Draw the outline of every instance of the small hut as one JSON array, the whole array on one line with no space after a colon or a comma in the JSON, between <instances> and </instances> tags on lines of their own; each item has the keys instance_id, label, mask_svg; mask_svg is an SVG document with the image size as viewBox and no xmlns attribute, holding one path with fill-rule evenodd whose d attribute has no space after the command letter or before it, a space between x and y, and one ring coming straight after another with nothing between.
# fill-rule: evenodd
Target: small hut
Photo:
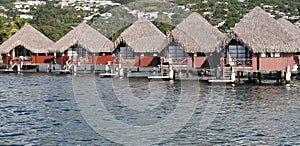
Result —
<instances>
[{"instance_id":1,"label":"small hut","mask_svg":"<svg viewBox=\"0 0 300 146\"><path fill-rule=\"evenodd\" d=\"M223 55L222 60L222 65L225 67L234 67L238 70L253 70L276 71L284 70L288 66L293 66L295 63L294 56L294 52L296 48L295 39L294 35L289 33L280 25L278 21L274 19L260 7L256 7L248 13L228 34L228 36L223 42L222 48Z\"/></svg>"},{"instance_id":2,"label":"small hut","mask_svg":"<svg viewBox=\"0 0 300 146\"><path fill-rule=\"evenodd\" d=\"M160 63L160 59L158 56L161 51L168 45L168 40L166 36L154 25L150 21L145 18L140 18L124 31L120 35L117 39L115 43L118 47L115 51L116 55L118 58L117 62L129 66L156 66Z\"/></svg>"},{"instance_id":3,"label":"small hut","mask_svg":"<svg viewBox=\"0 0 300 146\"><path fill-rule=\"evenodd\" d=\"M294 35L296 38L295 42L297 43L297 49L295 50L295 54L294 58L297 64L300 65L300 29L289 21L284 18L280 18L279 20L278 18L278 21L285 30L292 35Z\"/></svg>"},{"instance_id":4,"label":"small hut","mask_svg":"<svg viewBox=\"0 0 300 146\"><path fill-rule=\"evenodd\" d=\"M52 46L49 48L57 53L56 58L56 62L59 64L65 64L67 61L77 65L84 64L106 64L110 61L113 61L112 53L111 52L115 45L108 39L100 33L85 23L82 23L76 27L60 39Z\"/></svg>"},{"instance_id":5,"label":"small hut","mask_svg":"<svg viewBox=\"0 0 300 146\"><path fill-rule=\"evenodd\" d=\"M17 32L10 38L4 42L0 45L0 51L2 55L3 59L3 63L12 66L10 67L17 65L15 64L28 65L36 65L40 64L49 63L54 60L54 56L52 52L51 54L47 48L53 44L53 41L52 41L43 34L37 30L29 24L27 24Z\"/></svg>"},{"instance_id":6,"label":"small hut","mask_svg":"<svg viewBox=\"0 0 300 146\"><path fill-rule=\"evenodd\" d=\"M184 50L188 55L188 65L189 67L198 68L204 67L209 65L211 66L213 64L208 64L207 55L211 55L214 51L215 52L217 47L224 38L226 36L218 30L218 29L213 26L204 18L199 14L195 12L191 14L185 19L172 31L172 35L175 43L179 44ZM214 61L213 61L209 63L214 63ZM174 57L177 58L176 54ZM170 55L172 57L173 57L171 53Z\"/></svg>"}]
</instances>

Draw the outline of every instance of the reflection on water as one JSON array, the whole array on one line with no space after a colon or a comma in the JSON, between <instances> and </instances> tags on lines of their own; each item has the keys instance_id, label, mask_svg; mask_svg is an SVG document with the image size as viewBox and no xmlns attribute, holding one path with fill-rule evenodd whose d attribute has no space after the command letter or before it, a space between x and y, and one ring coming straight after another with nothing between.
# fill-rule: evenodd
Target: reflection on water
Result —
<instances>
[{"instance_id":1,"label":"reflection on water","mask_svg":"<svg viewBox=\"0 0 300 146\"><path fill-rule=\"evenodd\" d=\"M190 94L199 96L194 99L198 102L197 107L192 117L186 125L175 135L167 140L160 143L162 145L178 145L229 144L233 145L246 144L268 144L272 145L283 144L287 144L300 145L300 100L299 96L300 88L300 82L295 80L294 85L290 86L283 85L277 86L269 85L265 86L249 85L239 85L235 87L229 86L214 86L196 81L188 81L190 88L194 88ZM117 144L108 140L95 132L85 121L81 115L74 98L72 79L72 75L60 76L52 74L42 74L35 73L31 74L0 74L0 144L37 144L80 145L95 144L102 145ZM112 80L108 78L99 78L92 75L79 75L75 77L83 80L87 78L93 78L96 83L98 93L104 96L102 100L107 110L119 120L130 125L140 126L151 125L165 119L171 113L175 110L182 91L181 82L155 81L146 79ZM148 100L145 104L151 108L144 111L138 111L132 108L126 107L116 96L113 86L122 84L122 82L127 82L128 91L142 102ZM217 116L206 130L198 130L199 123L211 98L224 97L221 103L216 103L219 110L211 113ZM153 91L164 90L163 94Z\"/></svg>"}]
</instances>

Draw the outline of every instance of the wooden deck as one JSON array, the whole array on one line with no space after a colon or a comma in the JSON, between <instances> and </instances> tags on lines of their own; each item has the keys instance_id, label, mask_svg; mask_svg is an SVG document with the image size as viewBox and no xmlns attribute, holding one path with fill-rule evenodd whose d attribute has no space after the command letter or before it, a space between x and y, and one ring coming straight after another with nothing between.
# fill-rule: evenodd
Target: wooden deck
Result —
<instances>
[{"instance_id":1,"label":"wooden deck","mask_svg":"<svg viewBox=\"0 0 300 146\"><path fill-rule=\"evenodd\" d=\"M217 79L212 79L214 80L208 80L209 83L233 83L236 81L232 80L220 79L219 80Z\"/></svg>"},{"instance_id":2,"label":"wooden deck","mask_svg":"<svg viewBox=\"0 0 300 146\"><path fill-rule=\"evenodd\" d=\"M168 76L148 76L149 79L170 79L170 77Z\"/></svg>"},{"instance_id":3,"label":"wooden deck","mask_svg":"<svg viewBox=\"0 0 300 146\"><path fill-rule=\"evenodd\" d=\"M102 77L111 77L118 76L118 74L114 73L100 73L99 76Z\"/></svg>"},{"instance_id":4,"label":"wooden deck","mask_svg":"<svg viewBox=\"0 0 300 146\"><path fill-rule=\"evenodd\" d=\"M234 71L251 71L254 69L251 67L233 67L234 69ZM231 69L231 67L224 67L223 69L226 71L230 71Z\"/></svg>"}]
</instances>

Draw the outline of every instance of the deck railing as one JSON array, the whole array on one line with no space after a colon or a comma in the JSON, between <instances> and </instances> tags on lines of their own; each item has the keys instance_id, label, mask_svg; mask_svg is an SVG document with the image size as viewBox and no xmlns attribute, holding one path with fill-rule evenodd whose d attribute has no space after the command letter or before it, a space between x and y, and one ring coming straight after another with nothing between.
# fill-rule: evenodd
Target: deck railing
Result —
<instances>
[{"instance_id":1,"label":"deck railing","mask_svg":"<svg viewBox=\"0 0 300 146\"><path fill-rule=\"evenodd\" d=\"M235 66L250 67L252 66L252 59L250 58L234 58L234 60Z\"/></svg>"},{"instance_id":2,"label":"deck railing","mask_svg":"<svg viewBox=\"0 0 300 146\"><path fill-rule=\"evenodd\" d=\"M229 61L228 60L228 64L225 64L225 63L227 59L228 58L221 58L221 64L222 66L226 66L230 67L228 66L241 67L252 67L252 58L233 58L233 60Z\"/></svg>"}]
</instances>

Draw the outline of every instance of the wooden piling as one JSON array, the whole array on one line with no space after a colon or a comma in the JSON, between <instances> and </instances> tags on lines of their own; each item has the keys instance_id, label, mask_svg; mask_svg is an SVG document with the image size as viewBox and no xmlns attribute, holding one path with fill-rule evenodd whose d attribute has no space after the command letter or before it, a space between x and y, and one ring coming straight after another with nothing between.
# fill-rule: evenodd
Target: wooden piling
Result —
<instances>
[{"instance_id":1,"label":"wooden piling","mask_svg":"<svg viewBox=\"0 0 300 146\"><path fill-rule=\"evenodd\" d=\"M251 72L248 72L248 81L251 82L252 82Z\"/></svg>"},{"instance_id":2,"label":"wooden piling","mask_svg":"<svg viewBox=\"0 0 300 146\"><path fill-rule=\"evenodd\" d=\"M286 70L285 81L286 79L286 84L290 84L291 82L291 73L290 66L287 66Z\"/></svg>"},{"instance_id":3,"label":"wooden piling","mask_svg":"<svg viewBox=\"0 0 300 146\"><path fill-rule=\"evenodd\" d=\"M261 84L262 83L261 72L258 72L258 76L257 80L258 78L258 83Z\"/></svg>"},{"instance_id":4,"label":"wooden piling","mask_svg":"<svg viewBox=\"0 0 300 146\"><path fill-rule=\"evenodd\" d=\"M17 66L17 72L20 72L21 70L21 65L19 63Z\"/></svg>"},{"instance_id":5,"label":"wooden piling","mask_svg":"<svg viewBox=\"0 0 300 146\"><path fill-rule=\"evenodd\" d=\"M280 78L281 74L278 70L276 73L276 81L279 85L280 82L280 80L281 76Z\"/></svg>"},{"instance_id":6,"label":"wooden piling","mask_svg":"<svg viewBox=\"0 0 300 146\"><path fill-rule=\"evenodd\" d=\"M240 77L241 79L240 74L242 72L238 71L237 73L237 77L238 77L237 83L240 84Z\"/></svg>"},{"instance_id":7,"label":"wooden piling","mask_svg":"<svg viewBox=\"0 0 300 146\"><path fill-rule=\"evenodd\" d=\"M36 67L36 72L39 72L39 66Z\"/></svg>"}]
</instances>

